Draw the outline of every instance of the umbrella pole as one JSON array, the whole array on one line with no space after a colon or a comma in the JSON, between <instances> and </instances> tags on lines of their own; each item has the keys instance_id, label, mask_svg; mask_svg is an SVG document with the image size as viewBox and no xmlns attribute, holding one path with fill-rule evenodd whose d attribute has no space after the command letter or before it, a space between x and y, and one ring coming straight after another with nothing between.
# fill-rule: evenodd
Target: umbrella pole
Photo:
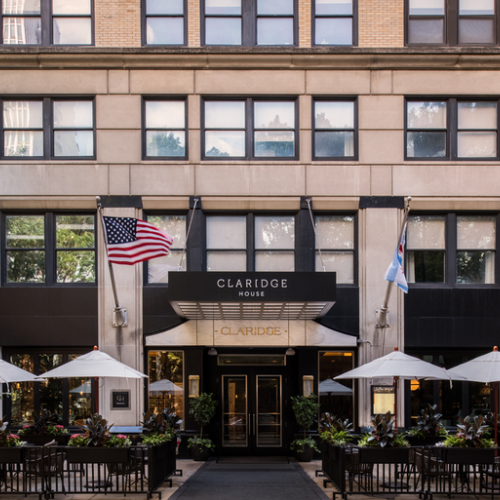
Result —
<instances>
[{"instance_id":1,"label":"umbrella pole","mask_svg":"<svg viewBox=\"0 0 500 500\"><path fill-rule=\"evenodd\" d=\"M99 386L99 379L98 377L94 377L93 381L94 385L94 413L99 413L99 390L98 392Z\"/></svg>"},{"instance_id":2,"label":"umbrella pole","mask_svg":"<svg viewBox=\"0 0 500 500\"><path fill-rule=\"evenodd\" d=\"M494 382L494 409L495 407L494 414L494 435L495 445L497 448L498 444L498 382Z\"/></svg>"},{"instance_id":3,"label":"umbrella pole","mask_svg":"<svg viewBox=\"0 0 500 500\"><path fill-rule=\"evenodd\" d=\"M397 435L398 429L398 403L397 405L398 397L398 385L399 377L394 377L393 379L394 395L394 406L395 426L395 432Z\"/></svg>"}]
</instances>

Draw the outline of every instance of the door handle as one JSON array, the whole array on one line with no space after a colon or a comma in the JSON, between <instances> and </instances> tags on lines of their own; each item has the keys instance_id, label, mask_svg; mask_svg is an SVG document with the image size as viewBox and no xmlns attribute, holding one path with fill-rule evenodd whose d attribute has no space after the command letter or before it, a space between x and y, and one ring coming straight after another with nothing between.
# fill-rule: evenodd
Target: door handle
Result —
<instances>
[{"instance_id":1,"label":"door handle","mask_svg":"<svg viewBox=\"0 0 500 500\"><path fill-rule=\"evenodd\" d=\"M256 416L254 413L253 418L253 433L255 437L256 434Z\"/></svg>"}]
</instances>

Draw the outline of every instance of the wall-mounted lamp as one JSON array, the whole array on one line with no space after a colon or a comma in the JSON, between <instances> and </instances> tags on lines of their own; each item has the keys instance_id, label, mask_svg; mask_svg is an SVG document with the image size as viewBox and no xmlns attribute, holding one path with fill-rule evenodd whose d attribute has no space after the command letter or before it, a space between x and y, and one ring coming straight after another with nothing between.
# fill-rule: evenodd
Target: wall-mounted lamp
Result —
<instances>
[{"instance_id":1,"label":"wall-mounted lamp","mask_svg":"<svg viewBox=\"0 0 500 500\"><path fill-rule=\"evenodd\" d=\"M188 387L189 391L189 397L191 398L195 398L199 397L200 393L200 376L198 375L189 375L188 380L189 378L189 383Z\"/></svg>"},{"instance_id":2,"label":"wall-mounted lamp","mask_svg":"<svg viewBox=\"0 0 500 500\"><path fill-rule=\"evenodd\" d=\"M304 375L303 378L303 394L305 397L309 397L313 392L314 380L314 376L310 375Z\"/></svg>"},{"instance_id":3,"label":"wall-mounted lamp","mask_svg":"<svg viewBox=\"0 0 500 500\"><path fill-rule=\"evenodd\" d=\"M286 356L292 356L296 354L294 349L290 347L286 350L286 353L285 351Z\"/></svg>"},{"instance_id":4,"label":"wall-mounted lamp","mask_svg":"<svg viewBox=\"0 0 500 500\"><path fill-rule=\"evenodd\" d=\"M218 353L216 349L212 347L208 351L208 355L212 356L216 356Z\"/></svg>"}]
</instances>

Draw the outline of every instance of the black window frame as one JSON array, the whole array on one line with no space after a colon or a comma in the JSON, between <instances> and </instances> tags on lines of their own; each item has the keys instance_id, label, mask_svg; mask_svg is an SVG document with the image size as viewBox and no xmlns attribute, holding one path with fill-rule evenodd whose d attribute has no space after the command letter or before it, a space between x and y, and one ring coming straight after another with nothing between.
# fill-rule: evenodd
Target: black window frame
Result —
<instances>
[{"instance_id":1,"label":"black window frame","mask_svg":"<svg viewBox=\"0 0 500 500\"><path fill-rule=\"evenodd\" d=\"M313 47L353 47L358 46L358 0L352 0L352 14L339 15L321 14L316 14L316 0L312 0L311 27L311 43ZM317 19L339 19L348 18L352 18L352 44L319 44L315 43L316 35L316 23Z\"/></svg>"},{"instance_id":2,"label":"black window frame","mask_svg":"<svg viewBox=\"0 0 500 500\"><path fill-rule=\"evenodd\" d=\"M241 0L241 15L206 15L206 8L205 0L200 0L200 19L201 45L211 47L299 47L299 27L298 18L299 0L293 0L293 4L294 12L292 16L288 15L274 15L257 15L257 0ZM242 26L242 43L239 45L215 45L206 43L206 19L212 17L225 17L232 18L236 17L241 18ZM276 45L260 44L257 43L257 22L258 18L293 18L293 43Z\"/></svg>"},{"instance_id":3,"label":"black window frame","mask_svg":"<svg viewBox=\"0 0 500 500\"><path fill-rule=\"evenodd\" d=\"M202 161L259 161L263 162L286 161L296 161L300 159L300 144L299 101L298 97L275 96L271 97L262 96L254 97L249 97L245 96L241 97L232 96L224 97L202 96L201 101L201 157ZM218 131L231 130L242 130L240 129L221 129L217 128L209 129L205 128L205 102L228 102L230 101L235 102L245 102L245 156L206 156L205 137L207 130L214 130ZM294 133L294 156L256 156L254 153L254 133L259 130L266 131L278 131L286 129L261 129L255 127L254 118L254 108L253 104L257 102L294 102L294 109L295 127L286 130Z\"/></svg>"},{"instance_id":4,"label":"black window frame","mask_svg":"<svg viewBox=\"0 0 500 500\"><path fill-rule=\"evenodd\" d=\"M63 15L53 14L52 7L53 0L40 0L40 14L3 14L3 5L0 5L0 24L2 32L2 36L0 44L6 46L30 46L34 47L41 46L49 46L78 47L82 46L87 47L95 46L95 13L94 0L90 0L90 14L65 14ZM4 17L9 18L23 18L27 17L32 18L40 18L41 39L40 44L4 44L3 39ZM54 18L90 18L91 24L91 44L55 44L53 38L54 37L53 28Z\"/></svg>"},{"instance_id":5,"label":"black window frame","mask_svg":"<svg viewBox=\"0 0 500 500\"><path fill-rule=\"evenodd\" d=\"M420 211L412 212L409 217L416 216L439 216L444 217L445 230L444 269L444 282L440 283L428 282L408 283L409 288L451 288L455 289L472 288L500 288L500 212L496 211L479 211L475 212L469 211ZM457 283L457 255L458 251L457 232L457 217L468 216L474 217L489 216L494 216L496 225L495 237L495 269L494 273L495 283ZM405 275L408 276L408 244L405 245L404 260Z\"/></svg>"},{"instance_id":6,"label":"black window frame","mask_svg":"<svg viewBox=\"0 0 500 500\"><path fill-rule=\"evenodd\" d=\"M428 161L433 162L453 161L462 162L488 162L500 160L500 100L498 97L482 96L459 96L455 97L429 96L413 96L405 98L404 111L404 160L414 162ZM468 102L482 103L485 102L493 102L497 104L497 127L495 131L497 136L496 146L497 154L495 157L458 157L458 104ZM443 132L445 129L408 129L408 102L446 102L447 107L446 111L446 155L441 157L428 156L424 157L408 156L408 132L420 131L431 132ZM462 131L493 131L493 129L459 129Z\"/></svg>"},{"instance_id":7,"label":"black window frame","mask_svg":"<svg viewBox=\"0 0 500 500\"><path fill-rule=\"evenodd\" d=\"M357 96L350 97L348 96L336 97L332 98L332 96L315 96L312 100L311 118L312 138L312 161L359 161L359 125L358 100ZM316 129L315 124L315 102L352 102L354 105L354 129ZM354 156L316 156L315 151L316 139L315 141L316 131L330 131L335 132L352 131L354 135L353 142L353 146Z\"/></svg>"},{"instance_id":8,"label":"black window frame","mask_svg":"<svg viewBox=\"0 0 500 500\"><path fill-rule=\"evenodd\" d=\"M187 11L188 9L187 0L183 0L183 14L149 14L147 11L147 0L141 0L141 40L142 46L157 47L180 47L188 45L188 18ZM147 39L147 23L149 18L183 18L183 43L179 44L148 44Z\"/></svg>"},{"instance_id":9,"label":"black window frame","mask_svg":"<svg viewBox=\"0 0 500 500\"><path fill-rule=\"evenodd\" d=\"M36 210L5 210L0 212L0 226L1 230L0 237L1 264L0 275L2 286L9 287L97 287L99 278L98 273L98 247L99 241L97 219L97 212L86 210L48 210L44 211ZM44 216L44 241L45 263L45 281L40 283L26 282L9 282L7 279L7 267L6 216ZM94 248L82 248L63 249L63 251L92 250L94 254L95 278L95 282L67 282L61 283L57 281L57 252L62 249L57 248L57 216L90 216L94 217Z\"/></svg>"},{"instance_id":10,"label":"black window frame","mask_svg":"<svg viewBox=\"0 0 500 500\"><path fill-rule=\"evenodd\" d=\"M186 96L158 96L142 96L141 109L141 117L142 129L141 133L142 137L142 159L145 161L171 160L169 161L187 161L189 158L189 135L188 112L188 100ZM177 102L184 102L185 109L184 110L185 122L184 126L185 140L185 154L182 156L147 156L147 130L162 131L169 131L180 130L178 129L159 129L153 128L149 130L146 126L146 103L151 101L166 102L176 101Z\"/></svg>"},{"instance_id":11,"label":"black window frame","mask_svg":"<svg viewBox=\"0 0 500 500\"><path fill-rule=\"evenodd\" d=\"M65 161L69 160L76 161L83 161L96 160L97 139L96 128L96 101L95 96L57 96L51 97L29 96L2 96L0 100L2 107L0 115L0 142L2 150L0 153L0 160L18 161L45 160ZM12 156L4 155L4 131L12 129L4 128L3 117L3 101L35 101L42 102L43 124L43 146L44 152L43 156ZM92 113L93 123L91 128L86 127L70 129L66 128L59 128L62 130L90 130L93 134L93 155L89 156L55 156L54 145L54 132L60 129L54 126L54 120L53 103L62 101L71 102L83 101L92 103Z\"/></svg>"},{"instance_id":12,"label":"black window frame","mask_svg":"<svg viewBox=\"0 0 500 500\"><path fill-rule=\"evenodd\" d=\"M494 0L495 14L492 16L461 16L459 13L459 0L444 0L444 16L432 16L428 15L418 16L410 16L409 11L410 0L405 0L404 8L405 10L405 46L417 47L420 46L425 47L429 46L434 47L446 46L475 47L494 47L499 45L500 35L500 0ZM459 43L459 29L460 19L476 19L479 18L484 19L491 18L494 20L495 34L495 43ZM410 19L432 20L439 19L443 19L443 43L432 43L428 42L420 43L409 43L409 29Z\"/></svg>"}]
</instances>

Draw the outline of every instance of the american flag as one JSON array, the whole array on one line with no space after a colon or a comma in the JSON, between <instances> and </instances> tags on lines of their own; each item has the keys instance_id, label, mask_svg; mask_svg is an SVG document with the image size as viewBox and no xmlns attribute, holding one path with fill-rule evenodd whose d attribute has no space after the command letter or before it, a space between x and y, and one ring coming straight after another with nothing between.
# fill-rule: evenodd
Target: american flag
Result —
<instances>
[{"instance_id":1,"label":"american flag","mask_svg":"<svg viewBox=\"0 0 500 500\"><path fill-rule=\"evenodd\" d=\"M109 262L119 264L130 265L157 257L168 255L173 241L172 236L145 221L133 218L111 217L103 217L108 249L108 256Z\"/></svg>"}]
</instances>

